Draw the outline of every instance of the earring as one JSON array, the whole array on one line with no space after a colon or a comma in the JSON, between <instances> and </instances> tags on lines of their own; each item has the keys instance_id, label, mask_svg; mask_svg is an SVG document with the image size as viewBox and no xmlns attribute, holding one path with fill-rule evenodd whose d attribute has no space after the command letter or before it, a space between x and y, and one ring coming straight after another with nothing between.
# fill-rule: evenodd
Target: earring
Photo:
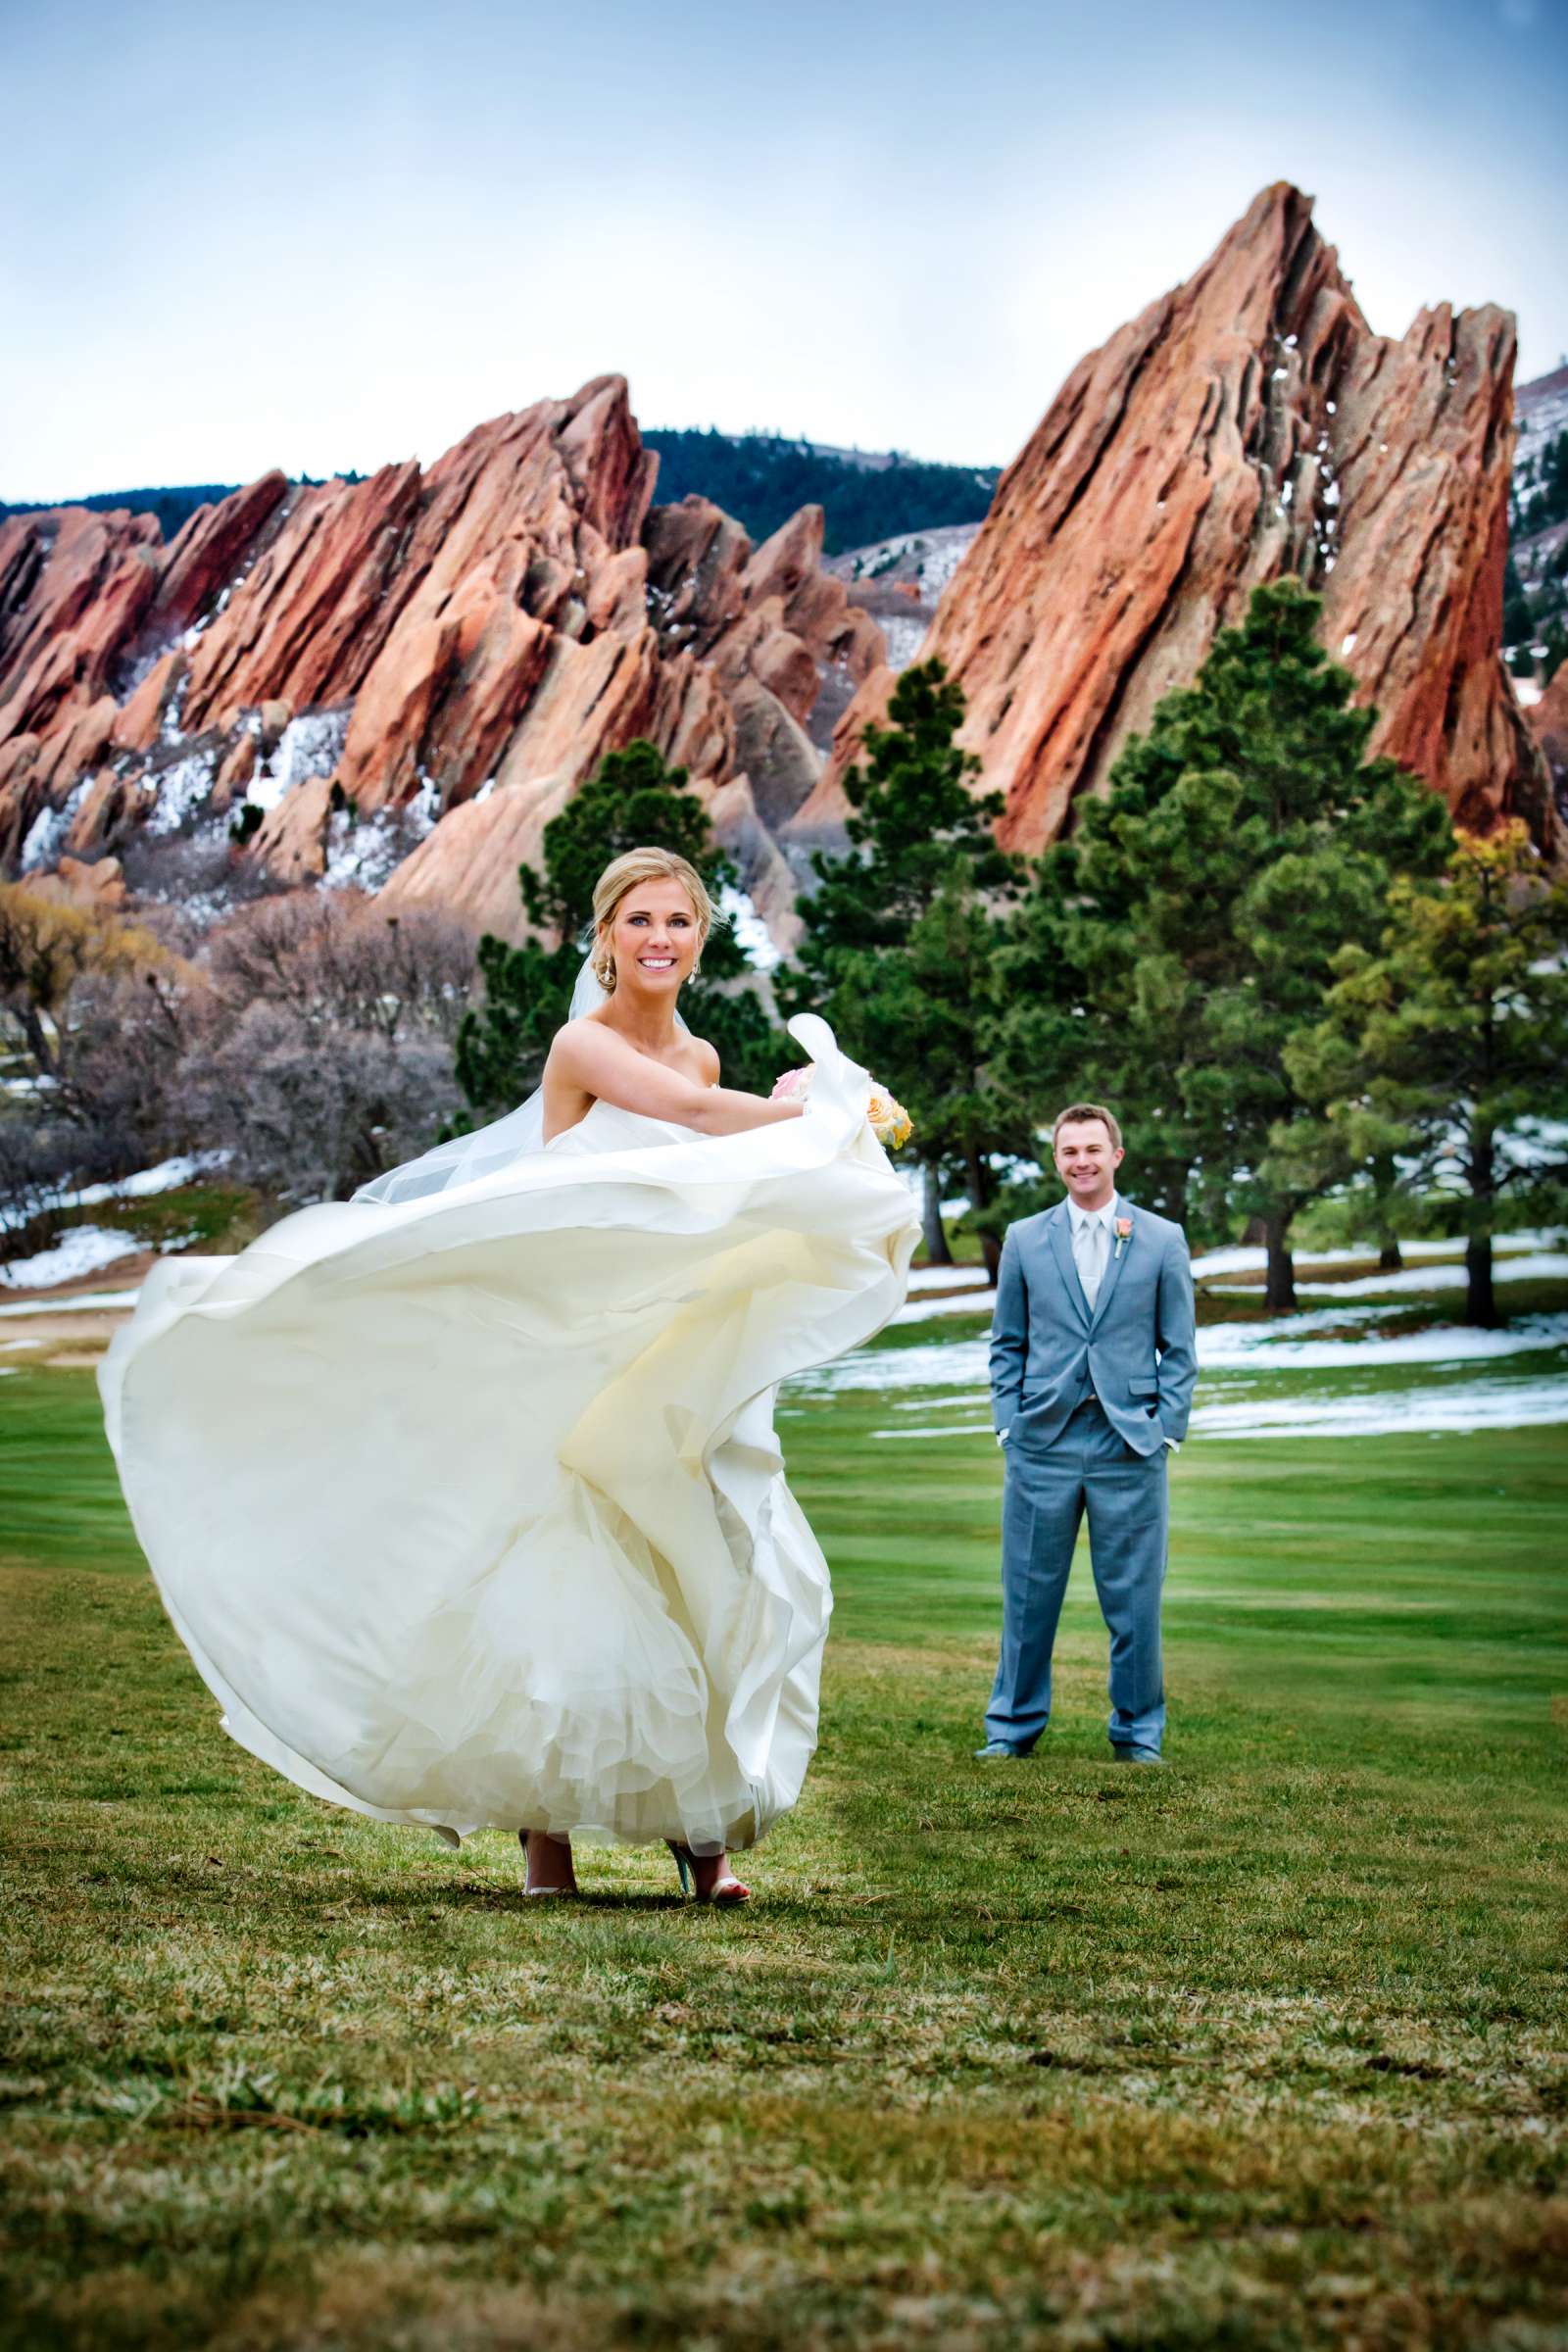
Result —
<instances>
[{"instance_id":1,"label":"earring","mask_svg":"<svg viewBox=\"0 0 1568 2352\"><path fill-rule=\"evenodd\" d=\"M612 993L615 985L615 967L612 954L605 950L595 957L592 968L595 977L607 993Z\"/></svg>"}]
</instances>

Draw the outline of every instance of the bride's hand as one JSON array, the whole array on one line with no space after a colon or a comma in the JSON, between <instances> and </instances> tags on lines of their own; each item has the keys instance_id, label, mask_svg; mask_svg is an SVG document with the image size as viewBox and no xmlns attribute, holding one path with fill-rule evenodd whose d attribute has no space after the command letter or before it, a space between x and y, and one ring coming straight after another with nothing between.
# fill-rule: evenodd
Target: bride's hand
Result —
<instances>
[{"instance_id":1,"label":"bride's hand","mask_svg":"<svg viewBox=\"0 0 1568 2352\"><path fill-rule=\"evenodd\" d=\"M888 1150L897 1150L907 1142L912 1132L912 1119L889 1091L872 1079L866 1108L867 1119L878 1141ZM798 1102L804 1106L808 1102L815 1064L784 1071L772 1090L772 1099Z\"/></svg>"}]
</instances>

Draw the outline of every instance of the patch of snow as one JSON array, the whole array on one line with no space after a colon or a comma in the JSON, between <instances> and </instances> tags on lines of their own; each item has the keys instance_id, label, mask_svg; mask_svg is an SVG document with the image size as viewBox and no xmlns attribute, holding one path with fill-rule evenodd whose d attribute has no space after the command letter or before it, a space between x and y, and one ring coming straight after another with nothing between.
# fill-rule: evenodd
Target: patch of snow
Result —
<instances>
[{"instance_id":1,"label":"patch of snow","mask_svg":"<svg viewBox=\"0 0 1568 2352\"><path fill-rule=\"evenodd\" d=\"M1265 1272L1268 1254L1263 1248L1248 1246L1209 1251L1192 1259L1192 1270L1196 1278L1242 1272ZM1303 1250L1296 1254L1298 1272L1340 1264L1364 1263L1375 1246L1366 1243L1358 1248L1328 1250ZM1512 1232L1495 1238L1494 1256L1552 1247L1560 1237L1550 1229ZM1403 1241L1400 1247L1405 1259L1453 1258L1462 1250L1462 1244L1451 1237Z\"/></svg>"},{"instance_id":2,"label":"patch of snow","mask_svg":"<svg viewBox=\"0 0 1568 2352\"><path fill-rule=\"evenodd\" d=\"M1547 1378L1537 1382L1476 1381L1336 1398L1233 1400L1197 1404L1192 1417L1192 1437L1233 1440L1356 1436L1467 1434L1481 1430L1558 1425L1568 1421L1568 1378ZM882 1429L873 1433L877 1439L893 1441L992 1435L990 1421L968 1420Z\"/></svg>"},{"instance_id":3,"label":"patch of snow","mask_svg":"<svg viewBox=\"0 0 1568 2352\"><path fill-rule=\"evenodd\" d=\"M928 617L912 613L907 619L902 615L878 615L878 622L886 642L889 667L898 672L911 665L918 657L929 628Z\"/></svg>"},{"instance_id":4,"label":"patch of snow","mask_svg":"<svg viewBox=\"0 0 1568 2352\"><path fill-rule=\"evenodd\" d=\"M160 740L168 744L174 744L180 739L181 721L190 683L190 674L188 669L178 679L166 705L160 724Z\"/></svg>"},{"instance_id":5,"label":"patch of snow","mask_svg":"<svg viewBox=\"0 0 1568 2352\"><path fill-rule=\"evenodd\" d=\"M977 1266L953 1265L917 1268L911 1271L909 1295L912 1298L924 1292L970 1287L984 1288L983 1270Z\"/></svg>"},{"instance_id":6,"label":"patch of snow","mask_svg":"<svg viewBox=\"0 0 1568 2352\"><path fill-rule=\"evenodd\" d=\"M341 758L350 716L348 709L303 713L288 721L268 762L252 780L245 795L249 802L270 812L288 792L304 781L330 775Z\"/></svg>"},{"instance_id":7,"label":"patch of snow","mask_svg":"<svg viewBox=\"0 0 1568 2352\"><path fill-rule=\"evenodd\" d=\"M1341 1371L1354 1375L1376 1365L1434 1365L1489 1361L1568 1347L1568 1314L1529 1316L1505 1331L1482 1332L1454 1324L1382 1337L1370 1334L1335 1339L1314 1335L1379 1320L1379 1309L1335 1307L1250 1324L1230 1323L1200 1327L1197 1337L1200 1372ZM935 1339L901 1348L863 1348L793 1380L788 1387L807 1395L828 1395L851 1389L885 1393L939 1388L985 1392L989 1384L989 1333L954 1340ZM894 1320L901 1322L969 1308L967 1299L930 1300L912 1318L907 1307Z\"/></svg>"},{"instance_id":8,"label":"patch of snow","mask_svg":"<svg viewBox=\"0 0 1568 2352\"><path fill-rule=\"evenodd\" d=\"M976 1420L933 1425L879 1429L870 1433L875 1441L893 1441L981 1435L992 1436L992 1423Z\"/></svg>"},{"instance_id":9,"label":"patch of snow","mask_svg":"<svg viewBox=\"0 0 1568 2352\"><path fill-rule=\"evenodd\" d=\"M1543 698L1544 688L1537 680L1514 677L1513 681L1515 694L1520 706L1529 707L1540 702Z\"/></svg>"},{"instance_id":10,"label":"patch of snow","mask_svg":"<svg viewBox=\"0 0 1568 2352\"><path fill-rule=\"evenodd\" d=\"M1199 1332L1199 1358L1201 1369L1298 1370L1360 1369L1369 1364L1441 1364L1490 1360L1568 1347L1568 1313L1532 1315L1503 1330L1483 1330L1462 1326L1438 1326L1408 1333L1336 1340L1298 1337L1303 1318L1284 1319L1272 1324L1208 1326ZM1325 1309L1315 1319L1327 1325L1343 1324L1347 1318Z\"/></svg>"},{"instance_id":11,"label":"patch of snow","mask_svg":"<svg viewBox=\"0 0 1568 2352\"><path fill-rule=\"evenodd\" d=\"M138 1253L145 1246L133 1236L114 1229L80 1226L69 1229L56 1246L24 1258L0 1264L0 1286L11 1288L44 1289L78 1280L126 1255Z\"/></svg>"},{"instance_id":12,"label":"patch of snow","mask_svg":"<svg viewBox=\"0 0 1568 2352\"><path fill-rule=\"evenodd\" d=\"M21 1318L45 1313L72 1313L133 1309L140 1296L139 1288L79 1294L67 1298L35 1299L0 1304L0 1318Z\"/></svg>"},{"instance_id":13,"label":"patch of snow","mask_svg":"<svg viewBox=\"0 0 1568 2352\"><path fill-rule=\"evenodd\" d=\"M912 1294L906 1303L891 1319L896 1324L908 1324L945 1315L971 1313L991 1314L997 1295L994 1289L983 1288L972 1292L941 1296L924 1296Z\"/></svg>"},{"instance_id":14,"label":"patch of snow","mask_svg":"<svg viewBox=\"0 0 1568 2352\"><path fill-rule=\"evenodd\" d=\"M988 1385L989 1341L985 1336L955 1341L934 1340L905 1348L856 1350L832 1362L790 1379L784 1393L822 1396L849 1390L891 1392L906 1389L957 1388L984 1391Z\"/></svg>"},{"instance_id":15,"label":"patch of snow","mask_svg":"<svg viewBox=\"0 0 1568 2352\"><path fill-rule=\"evenodd\" d=\"M144 682L161 661L184 642L179 632L170 632L159 639L133 662L125 677L122 700L126 702Z\"/></svg>"},{"instance_id":16,"label":"patch of snow","mask_svg":"<svg viewBox=\"0 0 1568 2352\"><path fill-rule=\"evenodd\" d=\"M772 970L780 960L780 953L748 894L735 886L726 884L720 894L719 910L753 968L761 971Z\"/></svg>"},{"instance_id":17,"label":"patch of snow","mask_svg":"<svg viewBox=\"0 0 1568 2352\"><path fill-rule=\"evenodd\" d=\"M161 836L175 833L210 795L215 784L218 757L216 747L192 753L162 770L157 777L158 799L145 823L149 835Z\"/></svg>"},{"instance_id":18,"label":"patch of snow","mask_svg":"<svg viewBox=\"0 0 1568 2352\"><path fill-rule=\"evenodd\" d=\"M1398 1293L1463 1290L1468 1280L1463 1264L1446 1263L1424 1268L1416 1267L1340 1283L1297 1282L1297 1293L1345 1298L1363 1297L1384 1297ZM1544 1252L1494 1259L1494 1282L1568 1278L1568 1252Z\"/></svg>"},{"instance_id":19,"label":"patch of snow","mask_svg":"<svg viewBox=\"0 0 1568 2352\"><path fill-rule=\"evenodd\" d=\"M231 1153L226 1150L212 1150L197 1153L178 1155L121 1180L102 1182L51 1198L42 1204L48 1208L65 1209L98 1205L113 1200L147 1198L180 1187L226 1163ZM30 1214L13 1210L0 1212L0 1228L30 1223Z\"/></svg>"},{"instance_id":20,"label":"patch of snow","mask_svg":"<svg viewBox=\"0 0 1568 2352\"><path fill-rule=\"evenodd\" d=\"M1342 659L1349 656L1354 650L1357 640L1357 632L1353 630L1346 634L1342 642L1341 653Z\"/></svg>"},{"instance_id":21,"label":"patch of snow","mask_svg":"<svg viewBox=\"0 0 1568 2352\"><path fill-rule=\"evenodd\" d=\"M441 813L439 787L421 773L419 788L410 801L398 808L383 808L362 816L352 806L333 810L328 820L323 886L330 888L357 887L371 893L380 889L398 865L433 829Z\"/></svg>"},{"instance_id":22,"label":"patch of snow","mask_svg":"<svg viewBox=\"0 0 1568 2352\"><path fill-rule=\"evenodd\" d=\"M1278 1399L1199 1404L1191 1417L1193 1435L1231 1439L1304 1438L1324 1436L1442 1435L1568 1423L1568 1376L1530 1383L1481 1381L1336 1398Z\"/></svg>"},{"instance_id":23,"label":"patch of snow","mask_svg":"<svg viewBox=\"0 0 1568 2352\"><path fill-rule=\"evenodd\" d=\"M90 778L84 778L74 787L59 808L46 806L34 820L23 842L18 861L21 874L56 866L70 828L89 787Z\"/></svg>"}]
</instances>

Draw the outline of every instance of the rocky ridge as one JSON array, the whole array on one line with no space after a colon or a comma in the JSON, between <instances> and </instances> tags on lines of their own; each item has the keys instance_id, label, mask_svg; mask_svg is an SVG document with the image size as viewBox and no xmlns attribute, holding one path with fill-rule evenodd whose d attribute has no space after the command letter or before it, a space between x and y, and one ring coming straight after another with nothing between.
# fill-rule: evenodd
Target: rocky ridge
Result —
<instances>
[{"instance_id":1,"label":"rocky ridge","mask_svg":"<svg viewBox=\"0 0 1568 2352\"><path fill-rule=\"evenodd\" d=\"M1467 824L1521 813L1544 848L1560 845L1561 687L1529 728L1498 657L1511 445L1513 321L1499 310L1424 310L1400 341L1373 335L1298 190L1267 188L1200 270L1081 362L1000 484L990 517L823 562L821 509L805 507L760 546L708 498L655 507L656 469L617 375L479 426L432 466L391 465L363 481L292 486L276 472L195 514L168 547L150 516L64 508L0 522L0 872L53 873L78 891L99 862L145 895L147 852L188 847L231 867L230 827L245 838L244 864L290 882L354 883L517 936L516 864L538 858L543 826L608 751L643 735L688 768L775 940L790 941L800 851L842 835L842 779L866 720L884 712L898 667L937 652L965 688L980 787L1005 793L1004 839L1030 851L1056 837L1167 689L1189 679L1257 581L1297 572L1325 597L1324 641L1380 714L1375 743L1427 778Z\"/></svg>"},{"instance_id":2,"label":"rocky ridge","mask_svg":"<svg viewBox=\"0 0 1568 2352\"><path fill-rule=\"evenodd\" d=\"M1195 276L1155 302L1079 364L1000 483L991 513L944 593L922 654L940 656L968 698L963 740L982 761L975 788L1005 793L1004 841L1034 852L1066 829L1078 794L1102 790L1128 735L1147 730L1160 696L1194 676L1219 628L1240 619L1254 584L1294 572L1324 597L1323 640L1380 713L1373 745L1421 774L1468 825L1519 813L1544 848L1560 838L1547 771L1499 659L1512 422L1513 319L1497 308L1423 310L1402 340L1373 334L1298 189L1280 182L1264 190ZM894 671L873 672L841 720L824 779L790 828L801 843L835 834L844 814L842 779L866 722L885 714Z\"/></svg>"},{"instance_id":3,"label":"rocky ridge","mask_svg":"<svg viewBox=\"0 0 1568 2352\"><path fill-rule=\"evenodd\" d=\"M517 934L516 863L537 857L542 826L606 752L643 735L690 770L761 910L779 931L792 921L794 889L773 835L814 786L820 762L803 730L827 675L859 684L886 652L875 625L821 567L821 510L805 508L760 548L707 500L652 507L658 459L642 446L623 378L612 376L478 427L431 466L390 465L364 481L292 489L276 472L195 514L167 549L150 517L69 510L11 517L0 529L0 863L31 872L120 849L142 833L207 831L224 841L237 808L249 807L247 855L290 881L363 879L393 901L435 901L485 927Z\"/></svg>"}]
</instances>

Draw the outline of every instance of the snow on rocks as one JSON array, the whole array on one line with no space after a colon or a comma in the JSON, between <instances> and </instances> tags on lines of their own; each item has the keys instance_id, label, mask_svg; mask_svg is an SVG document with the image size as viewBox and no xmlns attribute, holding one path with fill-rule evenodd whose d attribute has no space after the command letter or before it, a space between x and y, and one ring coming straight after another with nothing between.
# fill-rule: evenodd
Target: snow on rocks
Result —
<instances>
[{"instance_id":1,"label":"snow on rocks","mask_svg":"<svg viewBox=\"0 0 1568 2352\"><path fill-rule=\"evenodd\" d=\"M288 720L269 760L252 779L246 795L248 802L269 813L288 792L307 779L329 777L341 759L351 714L348 708L304 712Z\"/></svg>"},{"instance_id":2,"label":"snow on rocks","mask_svg":"<svg viewBox=\"0 0 1568 2352\"><path fill-rule=\"evenodd\" d=\"M166 836L178 832L212 793L215 786L220 747L214 741L192 751L162 769L157 776L158 798L146 820L146 831L153 836Z\"/></svg>"},{"instance_id":3,"label":"snow on rocks","mask_svg":"<svg viewBox=\"0 0 1568 2352\"><path fill-rule=\"evenodd\" d=\"M57 864L74 820L90 786L91 778L83 778L74 788L59 808L45 805L25 834L20 851L19 867L22 874L52 868Z\"/></svg>"},{"instance_id":4,"label":"snow on rocks","mask_svg":"<svg viewBox=\"0 0 1568 2352\"><path fill-rule=\"evenodd\" d=\"M351 801L328 816L322 883L327 888L356 887L368 892L377 892L400 863L432 832L441 814L440 790L431 779L421 774L418 790L409 802L397 808L385 805L363 814Z\"/></svg>"},{"instance_id":5,"label":"snow on rocks","mask_svg":"<svg viewBox=\"0 0 1568 2352\"><path fill-rule=\"evenodd\" d=\"M748 893L732 884L725 884L720 892L719 911L754 970L770 971L780 961L780 953Z\"/></svg>"}]
</instances>

